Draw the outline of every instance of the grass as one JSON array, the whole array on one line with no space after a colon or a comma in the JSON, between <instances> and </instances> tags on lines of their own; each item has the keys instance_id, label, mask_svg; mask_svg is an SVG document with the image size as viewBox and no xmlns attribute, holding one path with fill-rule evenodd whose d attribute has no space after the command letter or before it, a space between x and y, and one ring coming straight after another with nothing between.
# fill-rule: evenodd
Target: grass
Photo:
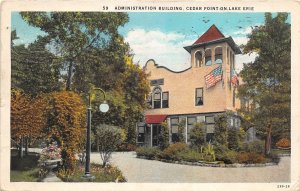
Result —
<instances>
[{"instance_id":1,"label":"grass","mask_svg":"<svg viewBox=\"0 0 300 191\"><path fill-rule=\"evenodd\" d=\"M105 167L107 168L102 168L102 165L98 164L91 163L90 170L91 175L95 177L96 178L90 181L93 182L117 182L115 181L122 182L126 182L126 179L118 168L110 166ZM71 173L61 170L57 172L58 177L62 179L65 182L87 182L87 180L81 177L84 175L85 170L84 165L78 163L77 167L73 173Z\"/></svg>"},{"instance_id":2,"label":"grass","mask_svg":"<svg viewBox=\"0 0 300 191\"><path fill-rule=\"evenodd\" d=\"M291 154L291 150L289 149L272 149L271 152L273 154Z\"/></svg>"},{"instance_id":3,"label":"grass","mask_svg":"<svg viewBox=\"0 0 300 191\"><path fill-rule=\"evenodd\" d=\"M35 153L28 153L28 156L24 156L24 158L22 159L18 158L18 157L15 150L12 150L11 155L11 164L10 181L13 182L36 182L40 181L38 171L39 173L38 163L39 155Z\"/></svg>"}]
</instances>

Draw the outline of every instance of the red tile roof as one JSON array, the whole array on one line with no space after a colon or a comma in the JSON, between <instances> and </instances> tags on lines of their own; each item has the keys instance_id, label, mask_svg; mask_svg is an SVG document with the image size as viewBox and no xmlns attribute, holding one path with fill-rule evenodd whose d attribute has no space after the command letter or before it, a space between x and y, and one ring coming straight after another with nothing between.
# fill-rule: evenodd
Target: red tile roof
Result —
<instances>
[{"instance_id":1,"label":"red tile roof","mask_svg":"<svg viewBox=\"0 0 300 191\"><path fill-rule=\"evenodd\" d=\"M146 115L145 118L146 123L149 124L159 124L165 121L165 120L167 116L168 115Z\"/></svg>"},{"instance_id":2,"label":"red tile roof","mask_svg":"<svg viewBox=\"0 0 300 191\"><path fill-rule=\"evenodd\" d=\"M223 38L225 38L225 37L219 30L215 25L212 25L198 40L197 39L193 45L198 44L199 44L212 41L215 40Z\"/></svg>"}]
</instances>

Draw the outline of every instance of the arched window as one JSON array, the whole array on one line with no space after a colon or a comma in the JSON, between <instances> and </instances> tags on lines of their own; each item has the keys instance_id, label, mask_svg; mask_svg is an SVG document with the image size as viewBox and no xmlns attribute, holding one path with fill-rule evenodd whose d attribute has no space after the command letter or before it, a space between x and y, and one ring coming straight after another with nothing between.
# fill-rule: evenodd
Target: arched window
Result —
<instances>
[{"instance_id":1,"label":"arched window","mask_svg":"<svg viewBox=\"0 0 300 191\"><path fill-rule=\"evenodd\" d=\"M212 64L211 53L211 49L207 49L205 52L205 64L206 66L210 66Z\"/></svg>"},{"instance_id":2,"label":"arched window","mask_svg":"<svg viewBox=\"0 0 300 191\"><path fill-rule=\"evenodd\" d=\"M195 66L197 67L201 67L202 65L202 53L199 51L197 51L195 55Z\"/></svg>"},{"instance_id":3,"label":"arched window","mask_svg":"<svg viewBox=\"0 0 300 191\"><path fill-rule=\"evenodd\" d=\"M223 63L222 48L223 47L217 47L215 50L215 63L218 64L222 64Z\"/></svg>"},{"instance_id":4,"label":"arched window","mask_svg":"<svg viewBox=\"0 0 300 191\"><path fill-rule=\"evenodd\" d=\"M157 87L156 86L153 90L153 108L161 108L161 88Z\"/></svg>"}]
</instances>

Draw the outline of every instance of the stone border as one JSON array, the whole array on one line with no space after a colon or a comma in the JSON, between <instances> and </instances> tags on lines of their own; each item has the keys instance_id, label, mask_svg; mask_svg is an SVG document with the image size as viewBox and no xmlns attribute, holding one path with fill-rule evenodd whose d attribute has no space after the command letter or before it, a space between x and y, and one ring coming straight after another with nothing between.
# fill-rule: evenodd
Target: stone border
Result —
<instances>
[{"instance_id":1,"label":"stone border","mask_svg":"<svg viewBox=\"0 0 300 191\"><path fill-rule=\"evenodd\" d=\"M135 156L138 158L150 160L155 160L163 162L170 163L186 165L195 166L210 167L214 167L231 168L249 167L260 167L273 166L277 165L277 163L271 162L271 163L253 164L244 164L240 163L228 164L221 163L223 164L204 162L205 161L197 162L179 161L175 161L163 159L154 159L148 158L144 156Z\"/></svg>"}]
</instances>

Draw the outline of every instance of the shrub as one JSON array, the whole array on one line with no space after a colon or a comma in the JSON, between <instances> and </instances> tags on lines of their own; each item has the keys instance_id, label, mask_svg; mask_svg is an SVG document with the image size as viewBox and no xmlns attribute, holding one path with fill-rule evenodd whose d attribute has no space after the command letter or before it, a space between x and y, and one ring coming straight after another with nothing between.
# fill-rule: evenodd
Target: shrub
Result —
<instances>
[{"instance_id":1,"label":"shrub","mask_svg":"<svg viewBox=\"0 0 300 191\"><path fill-rule=\"evenodd\" d=\"M264 146L265 148L264 144L265 145L264 141L258 140L256 140L254 141L250 143L249 142L248 148L248 152L263 153L264 153Z\"/></svg>"},{"instance_id":2,"label":"shrub","mask_svg":"<svg viewBox=\"0 0 300 191\"><path fill-rule=\"evenodd\" d=\"M117 149L119 151L135 151L137 148L137 146L133 144L128 143L130 144L128 144L124 143L120 145Z\"/></svg>"},{"instance_id":3,"label":"shrub","mask_svg":"<svg viewBox=\"0 0 300 191\"><path fill-rule=\"evenodd\" d=\"M238 155L238 159L239 163L253 164L258 163L263 163L267 160L265 158L262 154L251 152L249 153L241 153Z\"/></svg>"},{"instance_id":4,"label":"shrub","mask_svg":"<svg viewBox=\"0 0 300 191\"><path fill-rule=\"evenodd\" d=\"M197 162L203 160L204 160L204 156L203 153L200 153L194 150L188 149L190 150L185 150L180 152L176 154L177 158L177 160L180 160L192 162Z\"/></svg>"},{"instance_id":5,"label":"shrub","mask_svg":"<svg viewBox=\"0 0 300 191\"><path fill-rule=\"evenodd\" d=\"M216 159L220 161L224 161L224 163L228 164L232 164L237 162L238 153L235 151L229 150L226 146L222 145L220 145L215 147Z\"/></svg>"},{"instance_id":6,"label":"shrub","mask_svg":"<svg viewBox=\"0 0 300 191\"><path fill-rule=\"evenodd\" d=\"M277 147L288 148L291 146L290 142L287 138L283 138L279 140L276 144Z\"/></svg>"},{"instance_id":7,"label":"shrub","mask_svg":"<svg viewBox=\"0 0 300 191\"><path fill-rule=\"evenodd\" d=\"M204 156L204 160L209 161L207 162L212 162L216 160L215 152L214 147L213 145L209 143L205 148L204 146L203 152Z\"/></svg>"},{"instance_id":8,"label":"shrub","mask_svg":"<svg viewBox=\"0 0 300 191\"><path fill-rule=\"evenodd\" d=\"M239 147L239 138L238 133L239 135L239 129L231 128L228 131L228 147L230 150L234 150L237 151Z\"/></svg>"},{"instance_id":9,"label":"shrub","mask_svg":"<svg viewBox=\"0 0 300 191\"><path fill-rule=\"evenodd\" d=\"M188 147L187 146L185 143L178 142L178 143L171 144L170 146L163 150L163 151L160 155L161 158L172 160L176 160L177 159L176 155L180 152L185 151L183 150L187 150Z\"/></svg>"},{"instance_id":10,"label":"shrub","mask_svg":"<svg viewBox=\"0 0 300 191\"><path fill-rule=\"evenodd\" d=\"M96 139L98 139L98 145L101 158L103 162L103 167L107 166L106 165L109 161L111 157L112 152L113 152L121 145L122 141L121 129L115 126L105 125L107 124L103 124L99 126L98 126L96 130Z\"/></svg>"},{"instance_id":11,"label":"shrub","mask_svg":"<svg viewBox=\"0 0 300 191\"><path fill-rule=\"evenodd\" d=\"M47 126L45 130L49 140L53 140L57 141L62 151L61 153L62 157L63 164L63 168L70 170L74 170L76 163L76 159L75 154L79 152L84 142L85 135L86 129L86 115L85 106L80 96L74 92L66 91L56 92L52 93L47 96L47 106L45 109L45 114L47 118Z\"/></svg>"},{"instance_id":12,"label":"shrub","mask_svg":"<svg viewBox=\"0 0 300 191\"><path fill-rule=\"evenodd\" d=\"M161 126L161 131L159 135L158 136L159 145L160 149L164 149L168 147L169 145L169 135L168 124L165 122L163 122Z\"/></svg>"},{"instance_id":13,"label":"shrub","mask_svg":"<svg viewBox=\"0 0 300 191\"><path fill-rule=\"evenodd\" d=\"M152 147L140 147L136 149L136 152L137 156L143 156L149 159L154 159L160 151L158 148Z\"/></svg>"},{"instance_id":14,"label":"shrub","mask_svg":"<svg viewBox=\"0 0 300 191\"><path fill-rule=\"evenodd\" d=\"M203 123L196 123L194 127L191 131L190 133L191 147L194 148L199 148L205 144L205 127Z\"/></svg>"}]
</instances>

